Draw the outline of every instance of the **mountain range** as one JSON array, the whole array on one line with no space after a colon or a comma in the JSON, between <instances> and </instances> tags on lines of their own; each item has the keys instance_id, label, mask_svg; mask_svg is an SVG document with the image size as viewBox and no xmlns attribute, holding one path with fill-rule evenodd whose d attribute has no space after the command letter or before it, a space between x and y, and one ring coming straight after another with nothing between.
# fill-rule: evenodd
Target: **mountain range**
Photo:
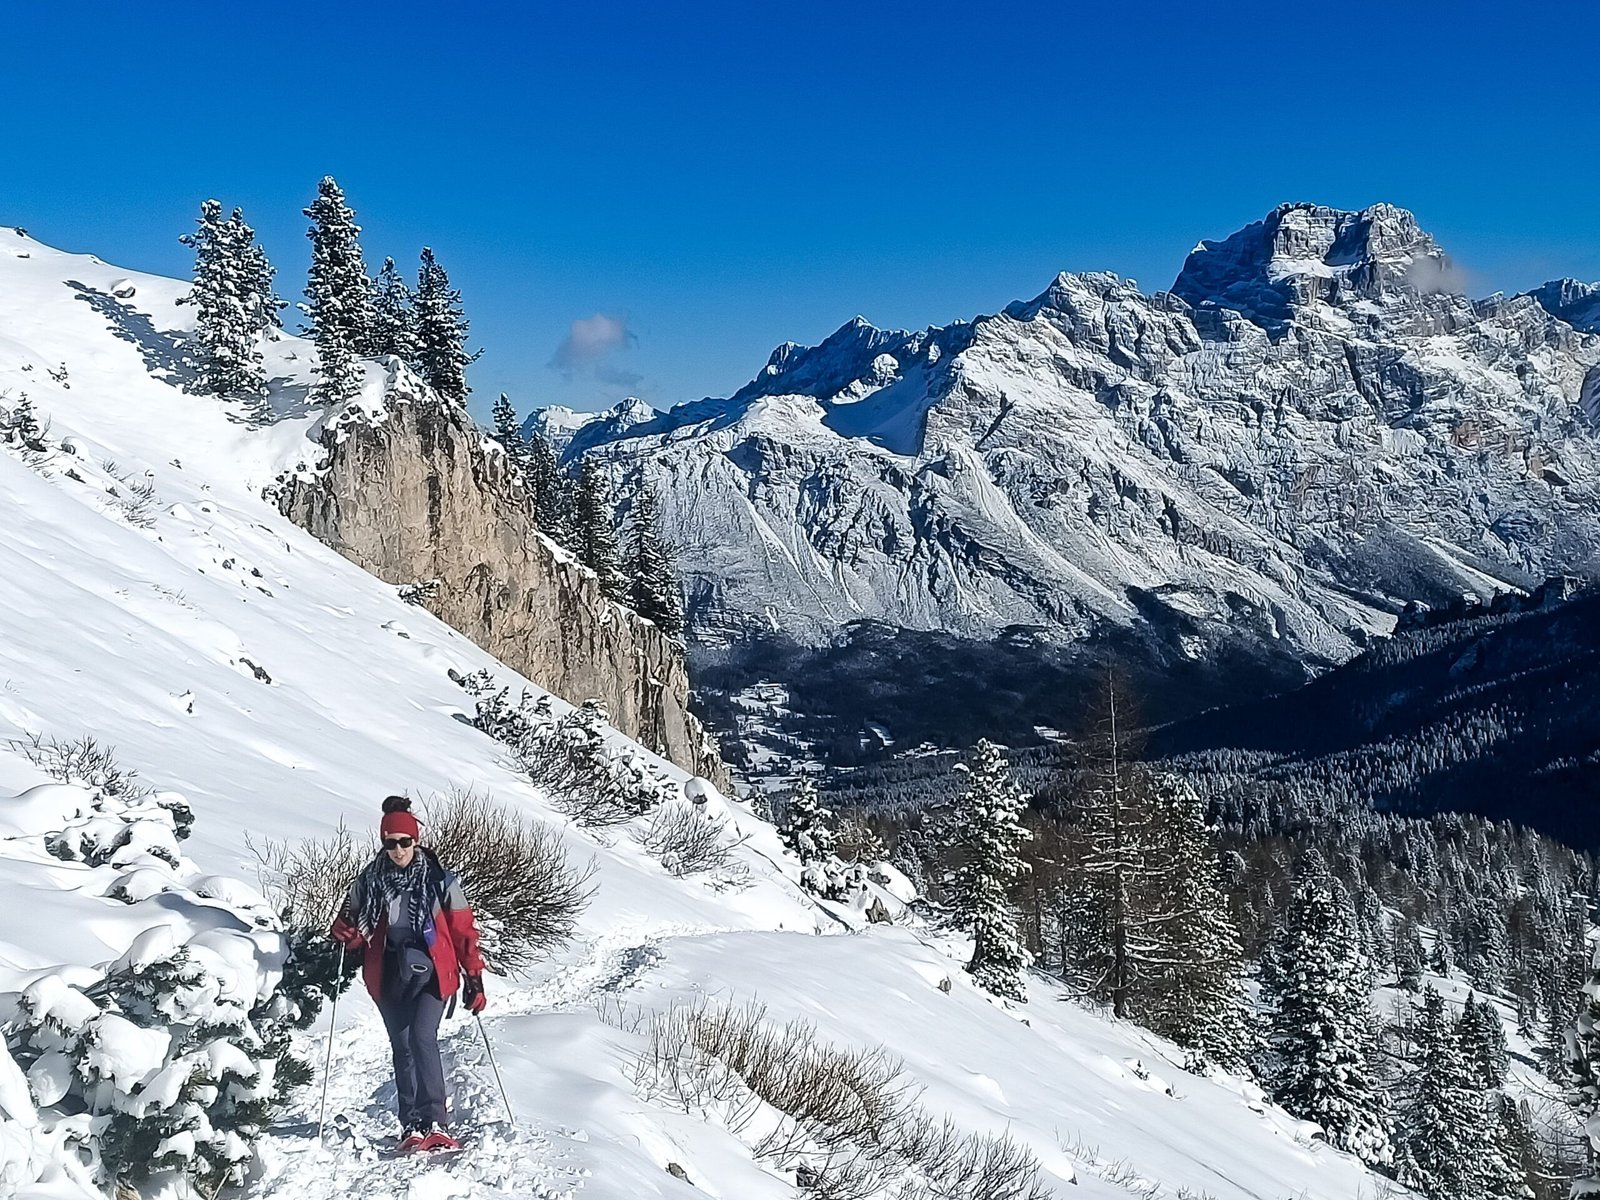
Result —
<instances>
[{"instance_id":1,"label":"mountain range","mask_svg":"<svg viewBox=\"0 0 1600 1200\"><path fill-rule=\"evenodd\" d=\"M1148 294L1113 273L1060 274L1040 295L987 316L917 332L879 330L858 316L815 347L786 344L736 393L656 412L634 400L587 419L562 411L532 418L572 460L585 454L606 466L623 509L641 478L654 484L686 578L694 664L728 697L786 670L847 683L805 717L842 745L875 720L901 741L976 735L929 687L954 673L974 696L1025 694L997 704L1002 736L1065 718L1058 696L1109 655L1151 684L1154 715L1165 718L1303 683L1387 634L1403 606L1529 589L1553 573L1593 574L1599 560L1600 287L1562 279L1517 296L1466 297L1461 271L1408 211L1383 203L1355 212L1295 202L1221 240L1199 242L1169 290Z\"/></svg>"}]
</instances>

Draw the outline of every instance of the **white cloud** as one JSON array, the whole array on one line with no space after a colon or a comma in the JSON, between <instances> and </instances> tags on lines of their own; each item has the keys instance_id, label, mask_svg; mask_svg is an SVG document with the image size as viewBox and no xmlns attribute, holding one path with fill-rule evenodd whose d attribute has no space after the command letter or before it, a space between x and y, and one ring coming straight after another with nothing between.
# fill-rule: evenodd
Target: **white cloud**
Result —
<instances>
[{"instance_id":1,"label":"white cloud","mask_svg":"<svg viewBox=\"0 0 1600 1200\"><path fill-rule=\"evenodd\" d=\"M608 361L612 355L625 350L637 342L637 337L628 327L626 318L602 313L596 313L588 317L573 320L566 336L556 349L548 365L552 369L559 370L570 379L580 376L590 376L602 382L630 387L639 382L641 376L617 367Z\"/></svg>"}]
</instances>

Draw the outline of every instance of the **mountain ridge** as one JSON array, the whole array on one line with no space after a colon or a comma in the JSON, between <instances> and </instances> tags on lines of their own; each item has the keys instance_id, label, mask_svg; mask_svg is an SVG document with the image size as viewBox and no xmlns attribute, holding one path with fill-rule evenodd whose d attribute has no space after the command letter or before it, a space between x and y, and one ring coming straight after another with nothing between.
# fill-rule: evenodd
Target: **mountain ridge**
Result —
<instances>
[{"instance_id":1,"label":"mountain ridge","mask_svg":"<svg viewBox=\"0 0 1600 1200\"><path fill-rule=\"evenodd\" d=\"M1473 301L1460 292L1447 256L1405 210L1382 204L1355 213L1294 203L1190 256L1173 290L1147 295L1113 273L1062 273L1033 301L925 332L886 331L852 320L815 347L779 346L760 373L726 400L690 402L630 429L589 423L582 450L607 470L621 504L641 474L654 486L688 581L690 634L700 646L730 647L776 635L822 649L857 620L984 641L1008 626L1040 626L1087 652L1108 627L1145 643L1152 658L1205 665L1243 644L1307 676L1353 656L1408 603L1531 587L1547 575L1600 569L1600 461L1591 414L1600 415L1600 341L1550 310L1583 302L1578 288ZM1211 694L1225 695L1231 682L1218 674Z\"/></svg>"}]
</instances>

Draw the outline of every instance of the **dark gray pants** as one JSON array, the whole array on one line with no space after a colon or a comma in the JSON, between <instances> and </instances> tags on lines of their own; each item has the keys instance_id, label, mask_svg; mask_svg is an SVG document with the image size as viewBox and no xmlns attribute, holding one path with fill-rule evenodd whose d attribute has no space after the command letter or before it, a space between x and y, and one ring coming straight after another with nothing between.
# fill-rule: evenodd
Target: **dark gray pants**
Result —
<instances>
[{"instance_id":1,"label":"dark gray pants","mask_svg":"<svg viewBox=\"0 0 1600 1200\"><path fill-rule=\"evenodd\" d=\"M445 1004L430 986L414 997L402 998L384 995L378 1005L390 1039L398 1097L397 1112L404 1129L424 1128L436 1122L442 1126L446 1120L445 1083L437 1035Z\"/></svg>"}]
</instances>

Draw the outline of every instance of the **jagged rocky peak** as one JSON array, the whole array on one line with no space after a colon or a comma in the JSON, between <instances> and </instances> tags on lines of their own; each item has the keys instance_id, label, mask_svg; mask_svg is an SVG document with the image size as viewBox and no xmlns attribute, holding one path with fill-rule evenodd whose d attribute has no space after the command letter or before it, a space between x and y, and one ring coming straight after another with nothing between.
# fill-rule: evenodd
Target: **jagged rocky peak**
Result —
<instances>
[{"instance_id":1,"label":"jagged rocky peak","mask_svg":"<svg viewBox=\"0 0 1600 1200\"><path fill-rule=\"evenodd\" d=\"M1459 292L1457 269L1410 212L1386 203L1353 212L1303 202L1280 205L1265 218L1220 241L1203 240L1189 255L1171 291L1195 308L1233 309L1262 327L1275 328L1290 322L1298 311L1321 300L1337 306L1413 304L1421 297Z\"/></svg>"},{"instance_id":2,"label":"jagged rocky peak","mask_svg":"<svg viewBox=\"0 0 1600 1200\"><path fill-rule=\"evenodd\" d=\"M971 341L971 324L963 322L916 332L880 329L858 315L813 347L788 341L775 349L761 372L730 399L735 403L765 396L798 395L825 401L837 399L846 401L887 384L918 364L932 365L963 350Z\"/></svg>"},{"instance_id":3,"label":"jagged rocky peak","mask_svg":"<svg viewBox=\"0 0 1600 1200\"><path fill-rule=\"evenodd\" d=\"M1600 283L1587 283L1568 278L1545 283L1527 294L1548 312L1583 332L1600 333Z\"/></svg>"}]
</instances>

